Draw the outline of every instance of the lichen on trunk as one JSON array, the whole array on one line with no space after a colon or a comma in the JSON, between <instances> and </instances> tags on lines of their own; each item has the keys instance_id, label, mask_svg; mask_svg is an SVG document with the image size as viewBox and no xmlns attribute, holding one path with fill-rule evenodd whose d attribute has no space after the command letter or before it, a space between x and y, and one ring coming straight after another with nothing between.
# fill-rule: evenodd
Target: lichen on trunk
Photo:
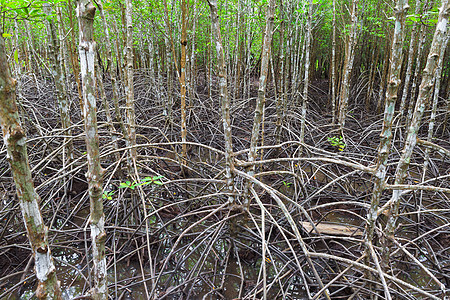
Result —
<instances>
[{"instance_id":1,"label":"lichen on trunk","mask_svg":"<svg viewBox=\"0 0 450 300\"><path fill-rule=\"evenodd\" d=\"M96 102L95 93L95 43L93 39L93 24L95 13L95 8L90 0L79 0L77 8L77 15L79 23L79 52L82 82L83 108L83 113L88 165L87 177L90 201L90 224L91 232L94 269L94 278L95 284L92 293L93 299L108 299L105 246L106 234L104 227L104 218L102 196L103 170L100 164L99 137L98 132Z\"/></svg>"},{"instance_id":2,"label":"lichen on trunk","mask_svg":"<svg viewBox=\"0 0 450 300\"><path fill-rule=\"evenodd\" d=\"M11 76L5 50L5 43L2 34L0 34L0 120L4 141L7 151L7 158L10 164L20 205L35 261L35 273L38 280L38 284L36 295L38 299L61 299L61 295L60 284L57 278L53 261L48 241L48 229L45 225L39 207L40 198L35 190L28 160L28 156L26 148L26 138L25 133L21 126L16 101L16 82Z\"/></svg>"}]
</instances>

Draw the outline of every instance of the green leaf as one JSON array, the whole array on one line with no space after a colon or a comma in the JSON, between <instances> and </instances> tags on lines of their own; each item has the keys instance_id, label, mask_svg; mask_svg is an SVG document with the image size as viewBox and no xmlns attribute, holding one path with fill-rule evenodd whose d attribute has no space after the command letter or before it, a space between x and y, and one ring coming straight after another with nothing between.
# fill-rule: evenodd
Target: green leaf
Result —
<instances>
[{"instance_id":1,"label":"green leaf","mask_svg":"<svg viewBox=\"0 0 450 300\"><path fill-rule=\"evenodd\" d=\"M18 50L17 48L14 52L14 60L15 60L17 64L19 64L18 51Z\"/></svg>"},{"instance_id":2,"label":"green leaf","mask_svg":"<svg viewBox=\"0 0 450 300\"><path fill-rule=\"evenodd\" d=\"M126 183L120 183L119 188L127 188L130 186Z\"/></svg>"},{"instance_id":3,"label":"green leaf","mask_svg":"<svg viewBox=\"0 0 450 300\"><path fill-rule=\"evenodd\" d=\"M160 181L153 181L153 183L158 185L162 185L164 184Z\"/></svg>"},{"instance_id":4,"label":"green leaf","mask_svg":"<svg viewBox=\"0 0 450 300\"><path fill-rule=\"evenodd\" d=\"M7 38L12 36L12 35L8 33L4 33L2 34L3 38Z\"/></svg>"}]
</instances>

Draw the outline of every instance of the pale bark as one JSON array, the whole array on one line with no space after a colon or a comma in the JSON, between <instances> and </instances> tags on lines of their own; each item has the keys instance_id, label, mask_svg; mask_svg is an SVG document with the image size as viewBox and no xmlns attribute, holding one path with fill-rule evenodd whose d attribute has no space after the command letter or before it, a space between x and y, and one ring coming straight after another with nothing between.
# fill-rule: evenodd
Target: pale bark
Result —
<instances>
[{"instance_id":1,"label":"pale bark","mask_svg":"<svg viewBox=\"0 0 450 300\"><path fill-rule=\"evenodd\" d=\"M331 93L332 115L332 124L335 124L336 118L336 0L333 0L333 18L332 25L333 29L332 46L332 51L331 72Z\"/></svg>"},{"instance_id":2,"label":"pale bark","mask_svg":"<svg viewBox=\"0 0 450 300\"><path fill-rule=\"evenodd\" d=\"M185 166L187 162L187 147L186 142L187 132L186 109L186 57L187 35L187 9L186 0L182 0L181 3L182 18L181 25L182 23L181 34L181 47L180 70L180 77L179 79L180 83L181 105L181 128L182 150L182 165Z\"/></svg>"},{"instance_id":3,"label":"pale bark","mask_svg":"<svg viewBox=\"0 0 450 300\"><path fill-rule=\"evenodd\" d=\"M69 45L69 53L70 55L72 68L74 75L77 87L79 104L81 109L83 109L82 89L80 79L80 67L79 62L77 56L76 34L76 30L70 30L72 41ZM68 6L67 4L69 19L69 24L70 28L75 28L73 17L73 7L75 7L74 2L77 3L77 0L68 0Z\"/></svg>"},{"instance_id":4,"label":"pale bark","mask_svg":"<svg viewBox=\"0 0 450 300\"><path fill-rule=\"evenodd\" d=\"M286 92L284 83L286 79L285 76L285 44L284 38L285 34L284 7L280 5L281 21L281 30L280 34L281 46L281 52L280 59L281 63L280 86L279 91L280 89L280 94L277 99L276 106L276 111L277 115L275 135L276 135L277 143L278 145L281 141L281 137L282 127L285 115L285 111L284 109L286 101L287 101L286 96Z\"/></svg>"},{"instance_id":5,"label":"pale bark","mask_svg":"<svg viewBox=\"0 0 450 300\"><path fill-rule=\"evenodd\" d=\"M406 128L408 128L410 124L410 120L412 119L412 114L416 99L416 95L417 85L420 84L420 79L421 79L419 75L422 70L422 55L425 55L424 50L426 38L426 27L423 23L421 26L421 33L419 41L417 57L416 58L416 67L411 90L411 96L409 100L408 106L408 110L406 120ZM403 113L403 110L400 112Z\"/></svg>"},{"instance_id":6,"label":"pale bark","mask_svg":"<svg viewBox=\"0 0 450 300\"><path fill-rule=\"evenodd\" d=\"M133 76L134 72L133 67L133 27L132 20L133 8L131 0L127 0L126 3L126 75L126 84L125 88L126 94L126 111L127 146L130 147L128 166L129 164L129 170L131 170L131 166L136 163L137 156L136 147L132 147L136 145L136 124L134 102L134 95Z\"/></svg>"},{"instance_id":7,"label":"pale bark","mask_svg":"<svg viewBox=\"0 0 450 300\"><path fill-rule=\"evenodd\" d=\"M450 38L449 30L447 30L447 36L444 41L441 50L435 73L434 80L434 92L432 106L429 123L427 137L426 141L430 143L432 142L433 137L439 99L440 86L445 52ZM425 159L422 172L422 182L426 181L425 180L427 171L430 163L431 163L429 154L430 150L428 147L425 150ZM419 205L418 210L418 222L421 222L421 218L422 198L423 192L421 192Z\"/></svg>"},{"instance_id":8,"label":"pale bark","mask_svg":"<svg viewBox=\"0 0 450 300\"><path fill-rule=\"evenodd\" d=\"M195 74L196 70L195 65L196 65L195 46L196 35L196 31L198 8L196 1L194 1L193 6L194 6L193 17L192 33L191 44L190 70L189 74L190 80L189 79L190 87L190 103L189 107L193 105L193 100L195 96L196 88L196 78Z\"/></svg>"},{"instance_id":9,"label":"pale bark","mask_svg":"<svg viewBox=\"0 0 450 300\"><path fill-rule=\"evenodd\" d=\"M271 49L273 29L275 8L275 0L270 0L269 3L266 14L266 24L261 63L261 68L259 82L258 95L256 103L254 119L250 144L250 148L248 156L248 160L250 163L256 161L257 153L257 148L262 117L264 113L265 97L269 66ZM244 206L248 211L250 202L248 195L248 182L244 193ZM255 171L255 166L253 165L247 170L248 176L253 176Z\"/></svg>"},{"instance_id":10,"label":"pale bark","mask_svg":"<svg viewBox=\"0 0 450 300\"><path fill-rule=\"evenodd\" d=\"M377 105L377 113L380 113L383 104L385 99L385 90L387 85L386 82L386 77L388 76L388 72L390 63L389 64L390 50L390 39L386 39L386 50L384 51L388 52L384 54L386 58L383 65L383 71L380 84Z\"/></svg>"},{"instance_id":11,"label":"pale bark","mask_svg":"<svg viewBox=\"0 0 450 300\"><path fill-rule=\"evenodd\" d=\"M49 48L50 52L51 69L56 88L55 94L60 110L61 123L65 136L70 136L71 132L70 128L71 124L70 115L70 105L66 85L66 81L62 62L63 58L60 51L61 45L56 32L57 30L52 19L52 10L49 3L44 3L44 10L47 16L47 34L50 44ZM63 155L63 167L71 162L73 158L73 144L71 140L66 137L64 140L65 145Z\"/></svg>"},{"instance_id":12,"label":"pale bark","mask_svg":"<svg viewBox=\"0 0 450 300\"><path fill-rule=\"evenodd\" d=\"M306 113L308 101L308 94L310 70L310 57L312 33L312 15L313 1L309 0L308 10L308 14L306 30L305 45L305 62L304 67L305 65L304 80L304 87L302 97L301 121L300 138L300 143L304 143L305 128L306 118Z\"/></svg>"},{"instance_id":13,"label":"pale bark","mask_svg":"<svg viewBox=\"0 0 450 300\"><path fill-rule=\"evenodd\" d=\"M341 129L344 128L349 96L350 92L350 79L353 67L354 57L355 57L354 52L356 44L357 26L358 21L357 16L358 4L358 0L353 0L351 20L351 27L346 49L346 56L342 81L339 110L339 119L338 119Z\"/></svg>"},{"instance_id":14,"label":"pale bark","mask_svg":"<svg viewBox=\"0 0 450 300\"><path fill-rule=\"evenodd\" d=\"M445 39L450 8L449 0L443 0L439 15L438 21L424 71L422 82L420 86L419 93L414 113L412 118L403 150L395 174L395 180L394 185L399 185L403 184L405 179L414 148L417 142L418 131L425 108L430 97L433 87L434 76L438 63L441 52L441 48ZM387 238L384 240L383 255L384 262L388 261L390 253L391 238L393 238L397 227L398 214L400 202L400 190L393 190L392 196L389 201L388 212L387 211L388 220L385 231Z\"/></svg>"},{"instance_id":15,"label":"pale bark","mask_svg":"<svg viewBox=\"0 0 450 300\"><path fill-rule=\"evenodd\" d=\"M404 84L401 102L400 103L400 107L399 111L403 116L404 105L405 107L406 99L408 94L411 76L411 75L413 71L413 65L416 42L419 35L416 34L418 23L414 23L411 33L411 37L408 54L407 70L405 75ZM416 0L415 6L415 10L414 14L417 15L420 13L420 0Z\"/></svg>"},{"instance_id":16,"label":"pale bark","mask_svg":"<svg viewBox=\"0 0 450 300\"><path fill-rule=\"evenodd\" d=\"M102 79L102 74L99 67L98 62L95 65L96 82L100 95L102 104L104 108L108 127L111 135L112 144L113 148L116 152L115 152L113 157L115 162L117 162L121 160L120 154L118 150L119 149L118 142L118 135L115 129L112 116L110 110L109 105L106 94Z\"/></svg>"},{"instance_id":17,"label":"pale bark","mask_svg":"<svg viewBox=\"0 0 450 300\"><path fill-rule=\"evenodd\" d=\"M112 102L114 106L115 118L116 121L119 125L122 133L126 140L128 140L128 134L124 124L122 115L120 111L119 100L119 88L114 70L114 65L112 61L112 46L110 34L109 27L107 23L105 14L104 13L103 6L101 0L97 0L96 3L99 9L102 21L103 28L105 36L106 57L109 68L108 69L111 81L112 89ZM120 66L120 57L118 56L118 60L117 62Z\"/></svg>"},{"instance_id":18,"label":"pale bark","mask_svg":"<svg viewBox=\"0 0 450 300\"><path fill-rule=\"evenodd\" d=\"M378 216L377 212L379 207L380 199L386 183L387 164L393 136L392 130L392 126L396 103L397 99L397 95L401 80L402 50L406 14L409 8L407 0L398 0L395 10L395 26L390 61L390 66L388 88L386 94L386 99L383 123L383 127L380 136L381 137L378 149L378 153L376 169L374 179L374 185L371 200L371 205L367 216L366 233L365 239L366 245L366 250L367 258L371 256L370 246L374 239L375 227ZM373 259L377 259L375 256Z\"/></svg>"},{"instance_id":19,"label":"pale bark","mask_svg":"<svg viewBox=\"0 0 450 300\"><path fill-rule=\"evenodd\" d=\"M229 194L228 199L230 207L234 205L235 197L232 195L234 191L234 184L232 170L234 170L233 151L230 110L230 104L227 85L227 73L220 29L220 25L217 10L217 0L206 0L209 4L214 37L218 60L219 78L219 93L221 105L222 121L223 122L225 146L225 159L226 169L225 173L226 179L226 189Z\"/></svg>"},{"instance_id":20,"label":"pale bark","mask_svg":"<svg viewBox=\"0 0 450 300\"><path fill-rule=\"evenodd\" d=\"M39 207L40 197L36 192L34 186L29 165L26 147L26 138L25 133L20 123L16 99L16 82L11 76L7 60L4 40L0 31L0 119L3 135L3 140L7 150L7 159L9 160L24 221L30 242L35 263L35 274L38 280L38 284L36 295L38 299L61 299L61 295L60 284L57 278L53 261L48 241L48 229L44 224Z\"/></svg>"},{"instance_id":21,"label":"pale bark","mask_svg":"<svg viewBox=\"0 0 450 300\"><path fill-rule=\"evenodd\" d=\"M92 293L93 299L108 299L106 258L105 251L105 247L106 233L104 228L105 218L103 211L102 193L103 175L104 171L100 164L99 138L98 131L95 91L95 43L93 39L93 24L95 13L95 7L90 0L79 0L77 7L77 14L79 26L79 53L82 82L83 110L84 124L86 136L86 142L88 169L86 176L88 183L90 202L90 216L89 221L91 230L92 246L94 269L94 278L95 284Z\"/></svg>"},{"instance_id":22,"label":"pale bark","mask_svg":"<svg viewBox=\"0 0 450 300\"><path fill-rule=\"evenodd\" d=\"M18 24L17 19L14 19L14 49L13 54L17 53L17 62L15 58L14 61L14 69L13 73L15 73L14 76L20 77L22 73L21 66L22 57L20 50L19 32L19 28Z\"/></svg>"}]
</instances>

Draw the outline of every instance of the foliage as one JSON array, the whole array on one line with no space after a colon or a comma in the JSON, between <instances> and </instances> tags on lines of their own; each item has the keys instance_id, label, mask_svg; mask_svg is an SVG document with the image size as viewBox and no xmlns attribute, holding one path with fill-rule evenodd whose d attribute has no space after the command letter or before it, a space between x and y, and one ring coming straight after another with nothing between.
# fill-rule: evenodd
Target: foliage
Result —
<instances>
[{"instance_id":1,"label":"foliage","mask_svg":"<svg viewBox=\"0 0 450 300\"><path fill-rule=\"evenodd\" d=\"M283 185L287 187L289 187L293 184L290 182L282 181Z\"/></svg>"},{"instance_id":2,"label":"foliage","mask_svg":"<svg viewBox=\"0 0 450 300\"><path fill-rule=\"evenodd\" d=\"M155 176L151 177L146 177L142 179L139 182L133 181L134 182L128 181L120 183L119 188L129 188L133 190L138 186L143 186L151 184L159 185L163 185L162 181L160 179L164 178L162 177L164 176Z\"/></svg>"},{"instance_id":3,"label":"foliage","mask_svg":"<svg viewBox=\"0 0 450 300\"><path fill-rule=\"evenodd\" d=\"M334 137L329 137L327 138L329 143L334 147L336 147L339 151L343 151L345 149L346 145L343 140L343 137L341 136L332 136Z\"/></svg>"},{"instance_id":4,"label":"foliage","mask_svg":"<svg viewBox=\"0 0 450 300\"><path fill-rule=\"evenodd\" d=\"M112 196L116 193L113 191L104 191L102 195L102 198L106 200L112 200Z\"/></svg>"}]
</instances>

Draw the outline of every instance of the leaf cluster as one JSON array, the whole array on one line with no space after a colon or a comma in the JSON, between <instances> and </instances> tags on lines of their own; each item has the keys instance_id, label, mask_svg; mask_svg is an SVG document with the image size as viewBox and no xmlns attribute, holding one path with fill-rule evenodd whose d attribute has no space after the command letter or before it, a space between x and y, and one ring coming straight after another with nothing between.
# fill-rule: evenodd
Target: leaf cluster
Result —
<instances>
[{"instance_id":1,"label":"leaf cluster","mask_svg":"<svg viewBox=\"0 0 450 300\"><path fill-rule=\"evenodd\" d=\"M343 140L343 137L341 136L334 136L332 137L328 137L327 139L330 144L334 147L338 148L339 151L343 151L345 149L346 145Z\"/></svg>"},{"instance_id":2,"label":"leaf cluster","mask_svg":"<svg viewBox=\"0 0 450 300\"><path fill-rule=\"evenodd\" d=\"M164 178L162 177L164 176L155 176L151 177L146 177L140 180L139 182L135 181L131 182L132 181L128 181L120 183L119 188L129 188L133 190L138 186L143 186L151 184L159 185L163 185L162 181L160 179Z\"/></svg>"}]
</instances>

